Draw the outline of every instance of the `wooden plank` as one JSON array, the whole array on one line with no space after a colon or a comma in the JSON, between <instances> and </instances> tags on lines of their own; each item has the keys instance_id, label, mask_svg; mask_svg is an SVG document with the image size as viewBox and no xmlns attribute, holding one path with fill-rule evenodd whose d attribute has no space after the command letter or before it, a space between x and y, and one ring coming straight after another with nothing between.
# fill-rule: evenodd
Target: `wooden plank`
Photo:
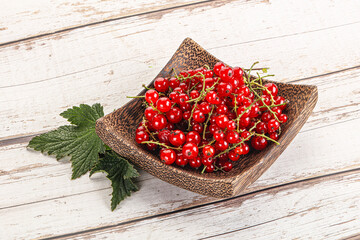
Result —
<instances>
[{"instance_id":1,"label":"wooden plank","mask_svg":"<svg viewBox=\"0 0 360 240\"><path fill-rule=\"evenodd\" d=\"M78 1L62 0L57 1L53 0L39 0L35 3L27 1L2 1L0 12L0 45L9 42L17 41L26 38L31 38L36 36L49 34L90 24L142 14L180 7L186 5L202 2L204 1L187 0L183 1L175 0L158 1L132 0L120 1L110 0L105 1L97 0Z\"/></svg>"},{"instance_id":2,"label":"wooden plank","mask_svg":"<svg viewBox=\"0 0 360 240\"><path fill-rule=\"evenodd\" d=\"M0 103L0 122L10 122L11 126L6 124L0 125L0 138L5 139L49 130L66 122L57 114L69 107L81 103L103 102L106 112L119 107L127 101L124 95L134 95L141 89L141 83L148 83L158 72L188 32L193 32L193 38L217 56L234 65L249 66L253 61L260 60L264 65L272 67L272 72L277 74L277 80L288 81L356 66L360 55L360 36L352 34L360 27L360 18L357 13L357 1L347 4L335 1L333 6L324 1L317 1L315 5L301 3L297 1L285 1L279 0L271 4L261 4L255 8L251 3L244 5L243 1L233 1L213 6L192 7L171 11L164 11L159 19L154 20L160 13L134 17L85 28L10 45L0 48L0 95L3 99ZM319 10L327 9L329 15L327 21L319 20ZM297 10L291 16L287 14L275 14L282 12L284 6ZM264 22L252 17L253 25L245 24L250 17L261 13ZM232 31L230 26L237 26L242 21L237 32ZM349 10L345 17L340 17L340 11ZM197 22L197 29L194 31L192 22ZM280 27L274 28L280 22L284 22ZM166 38L162 37L164 32L168 33ZM226 17L237 15L236 19ZM335 23L343 24L336 28ZM304 25L304 19L310 23ZM229 29L221 26L228 25ZM242 54L233 54L240 51ZM180 25L179 19L183 19Z\"/></svg>"},{"instance_id":3,"label":"wooden plank","mask_svg":"<svg viewBox=\"0 0 360 240\"><path fill-rule=\"evenodd\" d=\"M113 239L121 237L123 239L247 239L336 239L360 233L360 196L357 190L360 189L360 170L351 172L293 184L273 189L262 191L245 196L227 200L193 209L178 212L114 227L86 233L68 237L70 239L77 239L90 238L103 239L108 238Z\"/></svg>"},{"instance_id":4,"label":"wooden plank","mask_svg":"<svg viewBox=\"0 0 360 240\"><path fill-rule=\"evenodd\" d=\"M216 199L198 195L166 183L143 172L139 182L141 189L130 198L121 203L116 212L111 212L109 207L111 190L109 183L102 174L96 174L92 180L85 177L70 182L71 174L70 165L56 162L55 160L24 149L24 145L13 145L5 147L7 151L1 151L0 169L3 171L0 177L0 184L2 191L7 193L5 198L0 199L0 226L4 226L8 233L17 238L28 237L34 238L69 233L117 224L125 223L131 220L188 208L216 201ZM269 170L252 185L246 192L253 192L258 190L322 175L360 168L360 151L357 147L360 137L354 130L360 123L360 119L320 128L300 133ZM352 141L339 141L338 139L352 139ZM70 218L73 224L67 223ZM19 215L24 212L28 213L25 215ZM35 219L34 224L30 224Z\"/></svg>"}]
</instances>

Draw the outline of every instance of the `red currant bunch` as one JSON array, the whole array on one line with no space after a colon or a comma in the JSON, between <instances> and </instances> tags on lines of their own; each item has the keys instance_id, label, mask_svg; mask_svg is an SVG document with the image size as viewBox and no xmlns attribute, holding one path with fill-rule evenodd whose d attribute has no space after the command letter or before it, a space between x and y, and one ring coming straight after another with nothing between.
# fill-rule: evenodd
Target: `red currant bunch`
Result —
<instances>
[{"instance_id":1,"label":"red currant bunch","mask_svg":"<svg viewBox=\"0 0 360 240\"><path fill-rule=\"evenodd\" d=\"M161 161L167 164L175 164L182 167L188 166L196 169L200 168L201 172L230 171L233 167L234 162L241 161L242 156L247 154L251 151L260 151L266 148L269 142L277 142L281 133L281 124L286 123L288 118L285 112L288 101L279 95L280 91L275 83L264 81L263 76L253 77L250 73L254 65L248 70L237 67L232 68L219 61L211 70L208 66L192 70L183 71L179 73L174 72L170 78L160 77L154 80L154 88L148 88L144 96L136 96L145 99L144 103L145 107L144 116L135 133L135 142L146 146L148 150L158 153Z\"/></svg>"}]
</instances>

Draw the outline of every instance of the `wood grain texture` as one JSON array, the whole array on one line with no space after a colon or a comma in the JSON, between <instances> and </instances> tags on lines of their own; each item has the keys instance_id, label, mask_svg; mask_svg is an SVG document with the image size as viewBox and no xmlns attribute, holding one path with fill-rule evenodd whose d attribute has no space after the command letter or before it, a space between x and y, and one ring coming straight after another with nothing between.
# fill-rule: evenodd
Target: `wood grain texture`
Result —
<instances>
[{"instance_id":1,"label":"wood grain texture","mask_svg":"<svg viewBox=\"0 0 360 240\"><path fill-rule=\"evenodd\" d=\"M2 7L0 10L0 45L10 42L21 40L25 38L30 38L53 33L87 25L135 15L144 14L170 8L175 8L190 4L196 3L202 1L190 0L181 1L175 0L158 1L154 0L149 1L141 0L125 1L105 0L107 1L95 0L80 1L62 0L58 1L52 0L39 0L35 2L16 0L14 1L0 1Z\"/></svg>"},{"instance_id":2,"label":"wood grain texture","mask_svg":"<svg viewBox=\"0 0 360 240\"><path fill-rule=\"evenodd\" d=\"M91 179L84 177L71 182L71 171L69 163L58 163L52 158L44 156L36 152L26 150L23 144L4 147L0 152L0 169L4 172L0 174L1 191L7 193L7 198L0 198L0 225L7 229L7 233L17 238L36 238L42 236L53 236L118 224L122 224L132 220L189 208L216 201L216 199L202 196L182 189L162 181L142 171L142 175L138 182L141 189L130 198L121 203L115 212L110 212L110 182L101 174L97 174ZM360 140L359 134L351 130L360 124L360 119L355 120L299 133L292 143L272 166L253 184L245 191L249 193L267 188L323 175L360 168L360 150L357 145ZM352 142L338 141L339 136L342 139L352 139ZM336 149L348 149L348 151L333 151ZM73 224L67 224L70 218ZM28 224L35 219L35 224ZM27 211L26 215L18 216Z\"/></svg>"},{"instance_id":3,"label":"wood grain texture","mask_svg":"<svg viewBox=\"0 0 360 240\"><path fill-rule=\"evenodd\" d=\"M135 95L140 91L142 83L148 83L159 72L183 38L191 31L193 37L214 54L231 65L249 66L253 62L259 60L263 66L270 66L277 79L284 82L356 66L360 57L359 36L352 33L359 27L360 23L351 24L348 22L360 20L354 13L356 6L344 4L340 6L340 1L328 6L327 1L317 1L318 6L309 5L294 1L288 1L294 6L290 6L280 0L269 4L252 5L252 3L244 4L240 1L229 2L220 6L188 8L165 12L161 18L154 20L150 15L119 20L113 23L105 23L97 27L89 27L30 41L25 41L0 48L0 97L0 120L9 124L0 124L0 139L11 138L50 130L66 122L58 114L69 107L83 103L102 102L105 106L105 111L109 112L128 102L124 95ZM238 21L244 21L255 14L262 14L265 22L248 25L240 25L238 31L222 28L222 24L236 25ZM320 20L317 7L327 9L326 13L335 13L324 17L328 21ZM294 12L293 16L279 14L285 5ZM344 18L334 12L345 9L349 12ZM227 15L235 14L237 11L240 19L228 19ZM200 28L193 31L192 22L198 22ZM313 23L304 25L300 18ZM283 21L280 29L272 27ZM279 13L275 19L269 12ZM161 37L163 32L169 32L166 38ZM253 34L242 34L249 31ZM179 18L184 21L179 24ZM210 36L204 39L203 35Z\"/></svg>"},{"instance_id":4,"label":"wood grain texture","mask_svg":"<svg viewBox=\"0 0 360 240\"><path fill-rule=\"evenodd\" d=\"M165 215L127 224L82 234L77 238L73 235L68 239L79 239L86 238L95 239L116 238L120 237L126 239L249 239L337 239L360 232L360 220L358 216L360 209L360 197L356 189L360 189L360 170L352 172L321 178L262 191L244 196L231 199L193 209Z\"/></svg>"},{"instance_id":5,"label":"wood grain texture","mask_svg":"<svg viewBox=\"0 0 360 240\"><path fill-rule=\"evenodd\" d=\"M287 147L305 123L314 108L318 98L317 86L307 85L297 85L280 83L276 83L279 89L279 94L289 101L285 112L290 119L282 126L281 134L278 141L280 145L270 144L265 150L252 152L240 160L234 163L234 167L232 171L224 173L220 171L210 174L201 174L199 170L164 164L158 156L148 151L135 142L135 131L144 115L143 99L135 98L119 109L97 120L96 125L96 132L103 142L119 154L123 156L140 168L161 179L182 188L198 193L209 196L221 198L230 197L240 193L264 173ZM179 72L187 70L194 69L207 65L212 69L219 60L214 57L194 41L187 37L181 44L172 57L157 76L169 78L174 76L173 69ZM146 91L145 89L138 95L144 95ZM153 82L148 86L153 88Z\"/></svg>"}]
</instances>

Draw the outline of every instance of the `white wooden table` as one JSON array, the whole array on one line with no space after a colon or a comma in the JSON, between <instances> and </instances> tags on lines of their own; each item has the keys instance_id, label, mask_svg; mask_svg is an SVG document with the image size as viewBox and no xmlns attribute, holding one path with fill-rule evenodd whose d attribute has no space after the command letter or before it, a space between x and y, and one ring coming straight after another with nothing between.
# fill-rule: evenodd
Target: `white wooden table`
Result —
<instances>
[{"instance_id":1,"label":"white wooden table","mask_svg":"<svg viewBox=\"0 0 360 240\"><path fill-rule=\"evenodd\" d=\"M0 13L0 239L64 238L73 239L274 239L360 239L360 1L354 0L313 1L279 0L262 1L258 0L211 1L101 0L74 1L66 0L9 1L1 0ZM71 167L67 161L60 161L26 149L27 143L33 136L53 129L67 122L57 114L74 105L99 102L104 104L106 114L127 102L126 96L138 93L142 84L150 81L168 60L185 37L191 37L216 56L229 64L247 67L259 60L262 66L269 66L277 81L318 85L319 99L313 113L296 138L268 171L242 194L236 197L222 200L206 197L172 186L142 171L138 183L141 189L123 202L113 213L110 209L110 183L102 174L71 181Z\"/></svg>"}]
</instances>

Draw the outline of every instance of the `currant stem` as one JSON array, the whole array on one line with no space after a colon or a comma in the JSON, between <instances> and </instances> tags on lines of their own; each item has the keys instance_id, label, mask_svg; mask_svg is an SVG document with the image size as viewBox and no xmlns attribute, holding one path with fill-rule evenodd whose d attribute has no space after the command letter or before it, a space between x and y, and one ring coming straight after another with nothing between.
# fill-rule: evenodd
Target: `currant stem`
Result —
<instances>
[{"instance_id":1,"label":"currant stem","mask_svg":"<svg viewBox=\"0 0 360 240\"><path fill-rule=\"evenodd\" d=\"M162 146L168 149L181 150L181 147L177 147L179 148L169 146L163 143L161 143L154 141L143 141L142 144L147 144L152 143L157 145Z\"/></svg>"},{"instance_id":2,"label":"currant stem","mask_svg":"<svg viewBox=\"0 0 360 240\"><path fill-rule=\"evenodd\" d=\"M145 96L125 96L128 98L145 98Z\"/></svg>"},{"instance_id":3,"label":"currant stem","mask_svg":"<svg viewBox=\"0 0 360 240\"><path fill-rule=\"evenodd\" d=\"M204 125L203 135L203 139L205 139L205 136L207 125L212 115L214 108L214 106L212 106L212 108L209 114L208 113L208 117Z\"/></svg>"}]
</instances>

